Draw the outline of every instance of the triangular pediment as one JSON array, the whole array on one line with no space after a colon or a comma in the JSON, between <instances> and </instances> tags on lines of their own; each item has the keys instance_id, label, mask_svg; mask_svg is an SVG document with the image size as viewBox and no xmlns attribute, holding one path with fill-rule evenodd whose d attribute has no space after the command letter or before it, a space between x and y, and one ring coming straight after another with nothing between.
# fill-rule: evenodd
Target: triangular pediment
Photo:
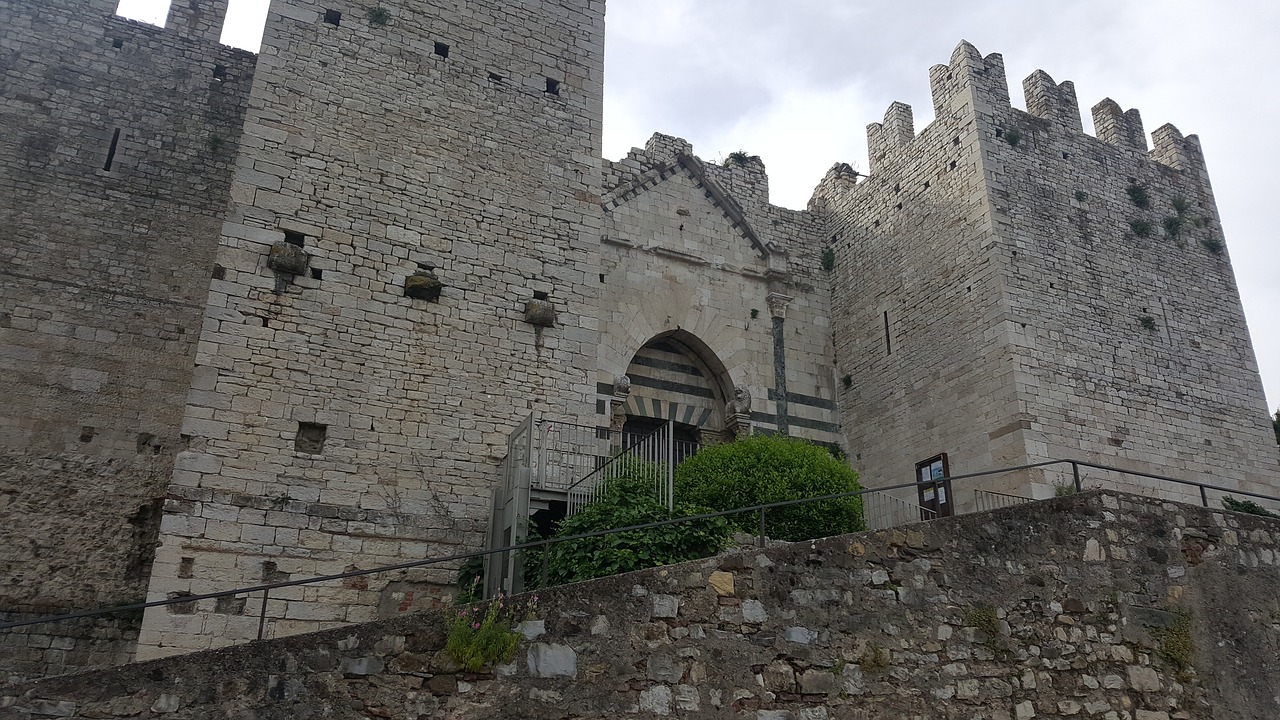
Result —
<instances>
[{"instance_id":1,"label":"triangular pediment","mask_svg":"<svg viewBox=\"0 0 1280 720\"><path fill-rule=\"evenodd\" d=\"M751 226L740 204L706 173L703 163L692 155L681 153L672 162L653 168L639 176L631 182L621 185L602 198L602 207L608 214L677 177L689 181L696 192L688 193L701 198L721 215L735 234L746 240L757 257L766 260L771 256L784 254L784 250L776 244L763 242Z\"/></svg>"}]
</instances>

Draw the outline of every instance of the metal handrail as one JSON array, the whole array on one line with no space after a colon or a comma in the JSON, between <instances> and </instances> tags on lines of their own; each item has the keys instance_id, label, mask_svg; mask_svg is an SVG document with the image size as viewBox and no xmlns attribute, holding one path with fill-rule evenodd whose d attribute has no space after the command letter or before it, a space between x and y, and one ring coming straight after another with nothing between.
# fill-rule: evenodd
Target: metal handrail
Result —
<instances>
[{"instance_id":1,"label":"metal handrail","mask_svg":"<svg viewBox=\"0 0 1280 720\"><path fill-rule=\"evenodd\" d=\"M1047 461L939 478L926 482L910 482L732 509L562 537L548 538L497 548L308 578L255 585L224 591L179 597L27 620L0 623L0 630L106 615L130 611L260 592L264 594L262 607L264 616L268 592L280 588L298 586L452 562L499 553L537 548L547 549L554 544L668 526L681 523L753 512L759 513L759 544L765 545L765 514L769 510L816 502L821 502L927 485L938 486L947 481L966 480L1068 463L1072 469L1074 486L1078 492L1083 489L1079 469L1083 467L1198 487L1203 505L1208 508L1207 489L1260 499L1280 502L1280 497L1113 467L1085 461L1063 459ZM541 587L547 587L544 576ZM259 639L263 636L260 622Z\"/></svg>"}]
</instances>

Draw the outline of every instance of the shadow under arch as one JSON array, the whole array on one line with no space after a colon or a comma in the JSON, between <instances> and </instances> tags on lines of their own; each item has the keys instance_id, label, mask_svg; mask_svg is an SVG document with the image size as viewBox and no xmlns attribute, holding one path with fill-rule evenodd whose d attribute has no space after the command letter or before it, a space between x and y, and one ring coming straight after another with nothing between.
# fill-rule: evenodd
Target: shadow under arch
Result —
<instances>
[{"instance_id":1,"label":"shadow under arch","mask_svg":"<svg viewBox=\"0 0 1280 720\"><path fill-rule=\"evenodd\" d=\"M628 433L645 433L668 421L675 422L679 439L702 443L730 441L736 433L725 410L735 397L735 387L728 370L712 348L695 335L681 328L657 334L644 343L631 358L626 374L631 382L625 401L614 408L613 427Z\"/></svg>"}]
</instances>

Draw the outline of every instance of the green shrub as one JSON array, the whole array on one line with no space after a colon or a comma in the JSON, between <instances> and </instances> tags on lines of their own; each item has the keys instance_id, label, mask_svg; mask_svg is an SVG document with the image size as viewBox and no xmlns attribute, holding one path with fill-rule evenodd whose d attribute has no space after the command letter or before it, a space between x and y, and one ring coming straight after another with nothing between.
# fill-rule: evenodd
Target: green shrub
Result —
<instances>
[{"instance_id":1,"label":"green shrub","mask_svg":"<svg viewBox=\"0 0 1280 720\"><path fill-rule=\"evenodd\" d=\"M564 584L701 558L715 554L729 543L731 532L729 524L722 518L712 518L654 528L557 543L550 547L547 568L548 585ZM604 496L558 524L554 537L563 537L661 521L671 518L701 514L710 511L706 508L677 502L673 512L657 499L654 481L654 466L634 461L621 477L610 479ZM535 587L540 583L542 570L542 550L535 549L528 552L524 563L526 587Z\"/></svg>"},{"instance_id":2,"label":"green shrub","mask_svg":"<svg viewBox=\"0 0 1280 720\"><path fill-rule=\"evenodd\" d=\"M705 448L682 463L676 470L676 494L686 501L720 510L861 490L856 474L849 466L820 447L801 440L771 435L757 435L731 443ZM765 533L771 537L794 541L864 530L861 497L855 497L805 504L767 511ZM757 532L758 513L745 513L729 517L731 522L744 532Z\"/></svg>"}]
</instances>

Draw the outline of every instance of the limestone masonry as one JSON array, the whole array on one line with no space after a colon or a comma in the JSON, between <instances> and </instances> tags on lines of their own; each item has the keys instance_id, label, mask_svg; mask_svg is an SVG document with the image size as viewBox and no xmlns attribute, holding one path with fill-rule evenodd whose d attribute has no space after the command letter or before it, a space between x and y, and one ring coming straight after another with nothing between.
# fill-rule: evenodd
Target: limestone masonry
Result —
<instances>
[{"instance_id":1,"label":"limestone masonry","mask_svg":"<svg viewBox=\"0 0 1280 720\"><path fill-rule=\"evenodd\" d=\"M1103 491L892 530L751 550L544 591L511 663L477 673L461 671L445 651L444 610L80 675L0 687L0 717L331 718L563 719L663 718L771 720L1011 720L1085 718L1101 720L1260 720L1280 714L1274 679L1280 671L1280 522Z\"/></svg>"},{"instance_id":2,"label":"limestone masonry","mask_svg":"<svg viewBox=\"0 0 1280 720\"><path fill-rule=\"evenodd\" d=\"M175 2L163 29L115 17L116 0L0 1L0 213L7 235L0 247L0 612L2 620L208 592L479 549L511 433L528 418L607 436L675 420L682 438L707 444L754 432L790 433L843 452L870 487L913 481L920 466L959 473L1068 457L1280 495L1280 462L1199 141L1165 124L1147 142L1139 114L1106 99L1092 109L1098 137L1084 136L1073 87L1039 71L1023 82L1028 113L1011 107L1002 59L963 43L929 74L936 120L917 134L909 107L896 102L868 131L869 173L836 163L803 211L771 206L763 162L748 155L708 164L683 139L657 134L616 162L601 159L604 0L387 0L273 0L259 55L218 44L225 0ZM21 679L236 644L257 636L261 599L240 597L11 632L0 643L0 670ZM272 594L265 613L270 638L390 617L447 602L453 572L426 571L334 587L295 587ZM1023 497L1051 497L1059 471L1011 474L991 488ZM901 497L950 513L972 510L971 495L928 500L923 491Z\"/></svg>"}]
</instances>

